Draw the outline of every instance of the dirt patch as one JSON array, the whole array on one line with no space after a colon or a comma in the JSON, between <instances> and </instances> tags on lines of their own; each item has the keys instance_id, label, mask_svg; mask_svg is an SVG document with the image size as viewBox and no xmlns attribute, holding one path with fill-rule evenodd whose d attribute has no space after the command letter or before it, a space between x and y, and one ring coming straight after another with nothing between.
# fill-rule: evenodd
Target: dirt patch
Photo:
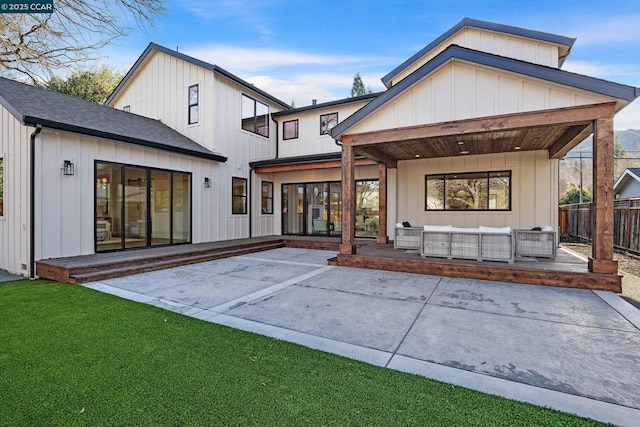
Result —
<instances>
[{"instance_id":1,"label":"dirt patch","mask_svg":"<svg viewBox=\"0 0 640 427\"><path fill-rule=\"evenodd\" d=\"M626 300L635 306L640 309L640 257L632 254L624 253L614 253L614 259L618 261L619 272L623 275L622 290L621 296ZM568 249L587 257L591 256L591 245L582 243L562 243L561 247Z\"/></svg>"}]
</instances>

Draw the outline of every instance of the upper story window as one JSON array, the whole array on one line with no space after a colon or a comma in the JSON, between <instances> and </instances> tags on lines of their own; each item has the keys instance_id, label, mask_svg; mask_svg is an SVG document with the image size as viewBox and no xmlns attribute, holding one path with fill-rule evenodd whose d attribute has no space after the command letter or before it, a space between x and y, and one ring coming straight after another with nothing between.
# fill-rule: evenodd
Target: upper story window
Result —
<instances>
[{"instance_id":1,"label":"upper story window","mask_svg":"<svg viewBox=\"0 0 640 427\"><path fill-rule=\"evenodd\" d=\"M128 112L130 112L130 105L127 105L123 107L123 111Z\"/></svg>"},{"instance_id":2,"label":"upper story window","mask_svg":"<svg viewBox=\"0 0 640 427\"><path fill-rule=\"evenodd\" d=\"M196 83L196 85L189 86L188 91L188 124L195 124L199 122L199 87Z\"/></svg>"},{"instance_id":3,"label":"upper story window","mask_svg":"<svg viewBox=\"0 0 640 427\"><path fill-rule=\"evenodd\" d=\"M4 158L0 157L0 217L4 217L4 206L3 202L4 194L4 166L3 159Z\"/></svg>"},{"instance_id":4,"label":"upper story window","mask_svg":"<svg viewBox=\"0 0 640 427\"><path fill-rule=\"evenodd\" d=\"M320 116L320 135L328 135L330 130L338 124L338 112L334 113L326 114Z\"/></svg>"},{"instance_id":5,"label":"upper story window","mask_svg":"<svg viewBox=\"0 0 640 427\"><path fill-rule=\"evenodd\" d=\"M283 122L283 140L295 139L299 137L298 131L299 125L298 119L294 120L288 121Z\"/></svg>"},{"instance_id":6,"label":"upper story window","mask_svg":"<svg viewBox=\"0 0 640 427\"><path fill-rule=\"evenodd\" d=\"M262 184L262 195L261 199L262 211L263 214L273 214L273 182L263 181Z\"/></svg>"},{"instance_id":7,"label":"upper story window","mask_svg":"<svg viewBox=\"0 0 640 427\"><path fill-rule=\"evenodd\" d=\"M242 97L242 124L241 122L242 129L265 137L269 137L269 107L261 102L243 94Z\"/></svg>"},{"instance_id":8,"label":"upper story window","mask_svg":"<svg viewBox=\"0 0 640 427\"><path fill-rule=\"evenodd\" d=\"M431 175L425 176L425 210L435 210L456 211L463 210L486 211L500 210L505 211L511 210L511 171L495 171L493 172L483 172Z\"/></svg>"}]
</instances>

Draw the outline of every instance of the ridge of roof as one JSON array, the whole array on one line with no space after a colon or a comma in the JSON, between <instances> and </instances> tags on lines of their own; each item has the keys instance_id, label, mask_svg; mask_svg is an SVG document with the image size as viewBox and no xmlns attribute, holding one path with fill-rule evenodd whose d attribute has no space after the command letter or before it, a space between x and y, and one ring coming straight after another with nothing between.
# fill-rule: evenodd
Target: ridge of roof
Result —
<instances>
[{"instance_id":1,"label":"ridge of roof","mask_svg":"<svg viewBox=\"0 0 640 427\"><path fill-rule=\"evenodd\" d=\"M273 117L277 117L285 115L307 111L341 105L358 102L370 99L373 99L383 94L385 92L377 92L354 97L349 97L308 106L300 107L273 113L272 114Z\"/></svg>"},{"instance_id":2,"label":"ridge of roof","mask_svg":"<svg viewBox=\"0 0 640 427\"><path fill-rule=\"evenodd\" d=\"M19 121L24 125L31 126L41 125L46 128L150 147L207 159L225 162L227 158L208 149L157 120L86 101L75 97L5 78L0 77L0 103Z\"/></svg>"},{"instance_id":3,"label":"ridge of roof","mask_svg":"<svg viewBox=\"0 0 640 427\"><path fill-rule=\"evenodd\" d=\"M523 37L552 43L567 46L569 51L577 39L550 33L549 33L496 23L465 17L455 25L401 64L395 68L381 79L384 85L388 87L388 82L409 66L457 32L465 27L471 27Z\"/></svg>"},{"instance_id":4,"label":"ridge of roof","mask_svg":"<svg viewBox=\"0 0 640 427\"><path fill-rule=\"evenodd\" d=\"M117 96L120 91L135 74L138 69L153 50L158 51L219 74L224 76L246 88L255 92L281 106L286 109L290 109L291 106L277 98L258 88L246 81L226 70L216 65L208 63L180 52L175 51L155 43L151 42L150 43L126 74L106 100L104 104L107 105Z\"/></svg>"},{"instance_id":5,"label":"ridge of roof","mask_svg":"<svg viewBox=\"0 0 640 427\"><path fill-rule=\"evenodd\" d=\"M332 137L339 140L345 131L403 91L439 67L452 60L460 60L499 69L542 80L628 101L632 101L640 95L640 88L630 86L549 67L471 49L455 45L450 45L442 52L371 102L337 125L330 132Z\"/></svg>"}]
</instances>

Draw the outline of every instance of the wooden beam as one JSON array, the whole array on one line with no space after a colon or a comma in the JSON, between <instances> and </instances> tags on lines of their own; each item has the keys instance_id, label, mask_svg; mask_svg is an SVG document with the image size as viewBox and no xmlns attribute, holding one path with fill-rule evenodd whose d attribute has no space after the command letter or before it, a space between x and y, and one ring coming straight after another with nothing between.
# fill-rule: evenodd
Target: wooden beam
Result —
<instances>
[{"instance_id":1,"label":"wooden beam","mask_svg":"<svg viewBox=\"0 0 640 427\"><path fill-rule=\"evenodd\" d=\"M568 129L562 137L558 138L548 150L550 159L555 158L560 158L564 156L573 148L589 136L593 131L593 126L590 124L581 130L577 129Z\"/></svg>"},{"instance_id":2,"label":"wooden beam","mask_svg":"<svg viewBox=\"0 0 640 427\"><path fill-rule=\"evenodd\" d=\"M613 117L595 120L594 124L593 153L593 195L594 211L592 227L592 255L588 263L589 270L595 273L617 274L618 269L617 261L613 260L614 210L613 184L614 178L614 165L613 156L614 150Z\"/></svg>"},{"instance_id":3,"label":"wooden beam","mask_svg":"<svg viewBox=\"0 0 640 427\"><path fill-rule=\"evenodd\" d=\"M508 114L423 125L346 135L342 139L343 145L362 146L391 142L418 140L426 138L460 135L480 134L489 132L561 125L567 125L588 124L594 120L602 118L613 117L615 109L615 102L529 112Z\"/></svg>"},{"instance_id":4,"label":"wooden beam","mask_svg":"<svg viewBox=\"0 0 640 427\"><path fill-rule=\"evenodd\" d=\"M377 243L382 244L388 243L387 224L387 168L385 164L381 163L378 166L379 188L379 230L377 238Z\"/></svg>"},{"instance_id":5,"label":"wooden beam","mask_svg":"<svg viewBox=\"0 0 640 427\"><path fill-rule=\"evenodd\" d=\"M342 152L342 242L340 249L340 254L356 254L355 237L355 183L354 150L351 146L343 145Z\"/></svg>"},{"instance_id":6,"label":"wooden beam","mask_svg":"<svg viewBox=\"0 0 640 427\"><path fill-rule=\"evenodd\" d=\"M379 163L382 163L386 165L386 167L394 169L397 168L397 160L376 147L370 146L365 147L359 147L357 151L366 157Z\"/></svg>"},{"instance_id":7,"label":"wooden beam","mask_svg":"<svg viewBox=\"0 0 640 427\"><path fill-rule=\"evenodd\" d=\"M332 160L328 161L323 161L304 163L281 165L255 167L255 172L259 174L270 173L287 172L307 170L315 170L337 168L341 168L341 160ZM374 165L378 162L368 159L356 159L354 164L357 166Z\"/></svg>"}]
</instances>

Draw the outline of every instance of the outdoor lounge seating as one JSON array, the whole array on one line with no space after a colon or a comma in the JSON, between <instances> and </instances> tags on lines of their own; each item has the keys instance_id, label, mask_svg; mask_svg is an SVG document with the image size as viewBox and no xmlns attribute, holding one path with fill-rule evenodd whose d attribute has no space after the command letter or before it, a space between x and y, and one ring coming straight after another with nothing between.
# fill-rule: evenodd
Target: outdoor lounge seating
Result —
<instances>
[{"instance_id":1,"label":"outdoor lounge seating","mask_svg":"<svg viewBox=\"0 0 640 427\"><path fill-rule=\"evenodd\" d=\"M556 254L556 233L549 227L544 227L540 230L515 230L515 253L516 257L538 257L555 258Z\"/></svg>"},{"instance_id":2,"label":"outdoor lounge seating","mask_svg":"<svg viewBox=\"0 0 640 427\"><path fill-rule=\"evenodd\" d=\"M425 257L439 257L469 259L480 261L502 261L511 263L514 259L513 232L509 226L500 228L492 227L464 228L445 226L425 226L422 232L422 239L420 247L421 255Z\"/></svg>"},{"instance_id":3,"label":"outdoor lounge seating","mask_svg":"<svg viewBox=\"0 0 640 427\"><path fill-rule=\"evenodd\" d=\"M395 228L394 237L394 249L410 249L420 250L422 238L421 234L424 228L420 227L405 227L402 223L398 223Z\"/></svg>"}]
</instances>

